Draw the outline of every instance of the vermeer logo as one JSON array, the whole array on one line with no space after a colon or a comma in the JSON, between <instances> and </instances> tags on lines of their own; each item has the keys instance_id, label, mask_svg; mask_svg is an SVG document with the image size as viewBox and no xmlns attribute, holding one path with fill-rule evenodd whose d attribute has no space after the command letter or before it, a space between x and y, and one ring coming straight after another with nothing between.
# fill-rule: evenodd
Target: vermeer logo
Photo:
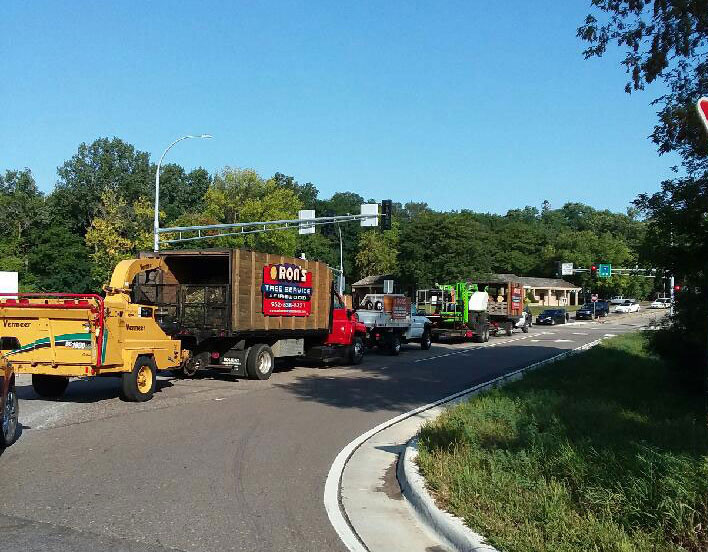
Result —
<instances>
[{"instance_id":1,"label":"vermeer logo","mask_svg":"<svg viewBox=\"0 0 708 552\"><path fill-rule=\"evenodd\" d=\"M143 325L134 325L126 324L126 329L132 331L143 331L145 330L145 326Z\"/></svg>"},{"instance_id":2,"label":"vermeer logo","mask_svg":"<svg viewBox=\"0 0 708 552\"><path fill-rule=\"evenodd\" d=\"M3 325L4 327L15 328L26 328L30 326L30 322L13 322L5 319L4 321L3 319Z\"/></svg>"}]
</instances>

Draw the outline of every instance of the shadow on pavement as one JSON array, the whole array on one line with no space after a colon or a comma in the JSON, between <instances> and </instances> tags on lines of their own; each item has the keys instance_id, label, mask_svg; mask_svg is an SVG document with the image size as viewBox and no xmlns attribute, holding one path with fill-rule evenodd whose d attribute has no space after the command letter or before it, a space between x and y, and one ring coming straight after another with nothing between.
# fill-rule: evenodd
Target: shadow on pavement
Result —
<instances>
[{"instance_id":1,"label":"shadow on pavement","mask_svg":"<svg viewBox=\"0 0 708 552\"><path fill-rule=\"evenodd\" d=\"M51 399L38 395L30 384L16 386L18 398L23 401L40 401L60 403L64 402L79 403L95 403L120 397L120 381L118 377L93 377L89 378L70 381L65 393L57 399ZM159 393L164 389L172 387L173 383L169 380L157 379L155 393Z\"/></svg>"},{"instance_id":2,"label":"shadow on pavement","mask_svg":"<svg viewBox=\"0 0 708 552\"><path fill-rule=\"evenodd\" d=\"M390 357L389 366L380 366L381 361L367 355L362 364L352 368L349 374L340 373L335 376L320 375L297 378L294 382L279 384L280 388L287 390L304 400L317 402L344 409L356 409L366 411L388 410L396 412L405 411L514 371L529 364L562 353L562 349L544 346L506 346L499 348L484 348L461 352L442 349L428 351L430 357L451 353L436 359L414 362L426 357L406 358L405 352L399 357Z\"/></svg>"}]
</instances>

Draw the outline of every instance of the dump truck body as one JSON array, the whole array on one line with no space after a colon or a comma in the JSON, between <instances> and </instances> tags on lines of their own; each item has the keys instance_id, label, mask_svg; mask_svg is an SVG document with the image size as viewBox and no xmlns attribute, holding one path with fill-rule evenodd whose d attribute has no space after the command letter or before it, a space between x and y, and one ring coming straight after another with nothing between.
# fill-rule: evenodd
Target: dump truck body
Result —
<instances>
[{"instance_id":1,"label":"dump truck body","mask_svg":"<svg viewBox=\"0 0 708 552\"><path fill-rule=\"evenodd\" d=\"M150 274L142 275L134 287L134 301L157 306L157 319L165 332L178 339L194 359L183 375L192 375L197 368L227 368L236 376L262 377L248 371L249 351L256 347L266 346L273 359L280 357L318 358L325 361L346 358L360 360L357 341L365 330L345 307L333 289L331 270L325 263L239 249L192 250L141 253L141 258L160 258L166 268L154 277Z\"/></svg>"}]
</instances>

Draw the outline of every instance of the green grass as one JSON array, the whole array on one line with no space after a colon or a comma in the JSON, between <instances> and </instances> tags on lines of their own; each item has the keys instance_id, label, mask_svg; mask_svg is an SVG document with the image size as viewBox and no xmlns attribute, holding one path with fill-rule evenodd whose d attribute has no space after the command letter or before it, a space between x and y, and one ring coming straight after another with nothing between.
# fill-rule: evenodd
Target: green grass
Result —
<instances>
[{"instance_id":1,"label":"green grass","mask_svg":"<svg viewBox=\"0 0 708 552\"><path fill-rule=\"evenodd\" d=\"M419 465L440 505L457 515L501 551L696 551L708 549L708 437L701 394L690 394L676 384L663 363L647 354L643 335L633 334L608 340L592 350L530 373L522 380L471 399L451 409L421 430Z\"/></svg>"}]
</instances>

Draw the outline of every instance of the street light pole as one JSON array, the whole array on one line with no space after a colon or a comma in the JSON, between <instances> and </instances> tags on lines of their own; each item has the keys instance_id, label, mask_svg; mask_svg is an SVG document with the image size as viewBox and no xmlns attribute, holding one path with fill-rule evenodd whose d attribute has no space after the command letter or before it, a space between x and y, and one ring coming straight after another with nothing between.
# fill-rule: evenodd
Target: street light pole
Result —
<instances>
[{"instance_id":1,"label":"street light pole","mask_svg":"<svg viewBox=\"0 0 708 552\"><path fill-rule=\"evenodd\" d=\"M338 286L340 295L343 295L344 291L344 286L343 257L343 242L342 237L341 228L340 224L337 224L339 234L340 248L340 277Z\"/></svg>"},{"instance_id":2,"label":"street light pole","mask_svg":"<svg viewBox=\"0 0 708 552\"><path fill-rule=\"evenodd\" d=\"M200 138L212 138L212 136L207 134L203 134L199 135L186 135L172 142L165 150L161 156L157 165L155 177L155 193L154 216L154 250L155 252L159 251L159 202L160 180L160 171L162 162L165 156L171 148L179 142L187 139Z\"/></svg>"}]
</instances>

